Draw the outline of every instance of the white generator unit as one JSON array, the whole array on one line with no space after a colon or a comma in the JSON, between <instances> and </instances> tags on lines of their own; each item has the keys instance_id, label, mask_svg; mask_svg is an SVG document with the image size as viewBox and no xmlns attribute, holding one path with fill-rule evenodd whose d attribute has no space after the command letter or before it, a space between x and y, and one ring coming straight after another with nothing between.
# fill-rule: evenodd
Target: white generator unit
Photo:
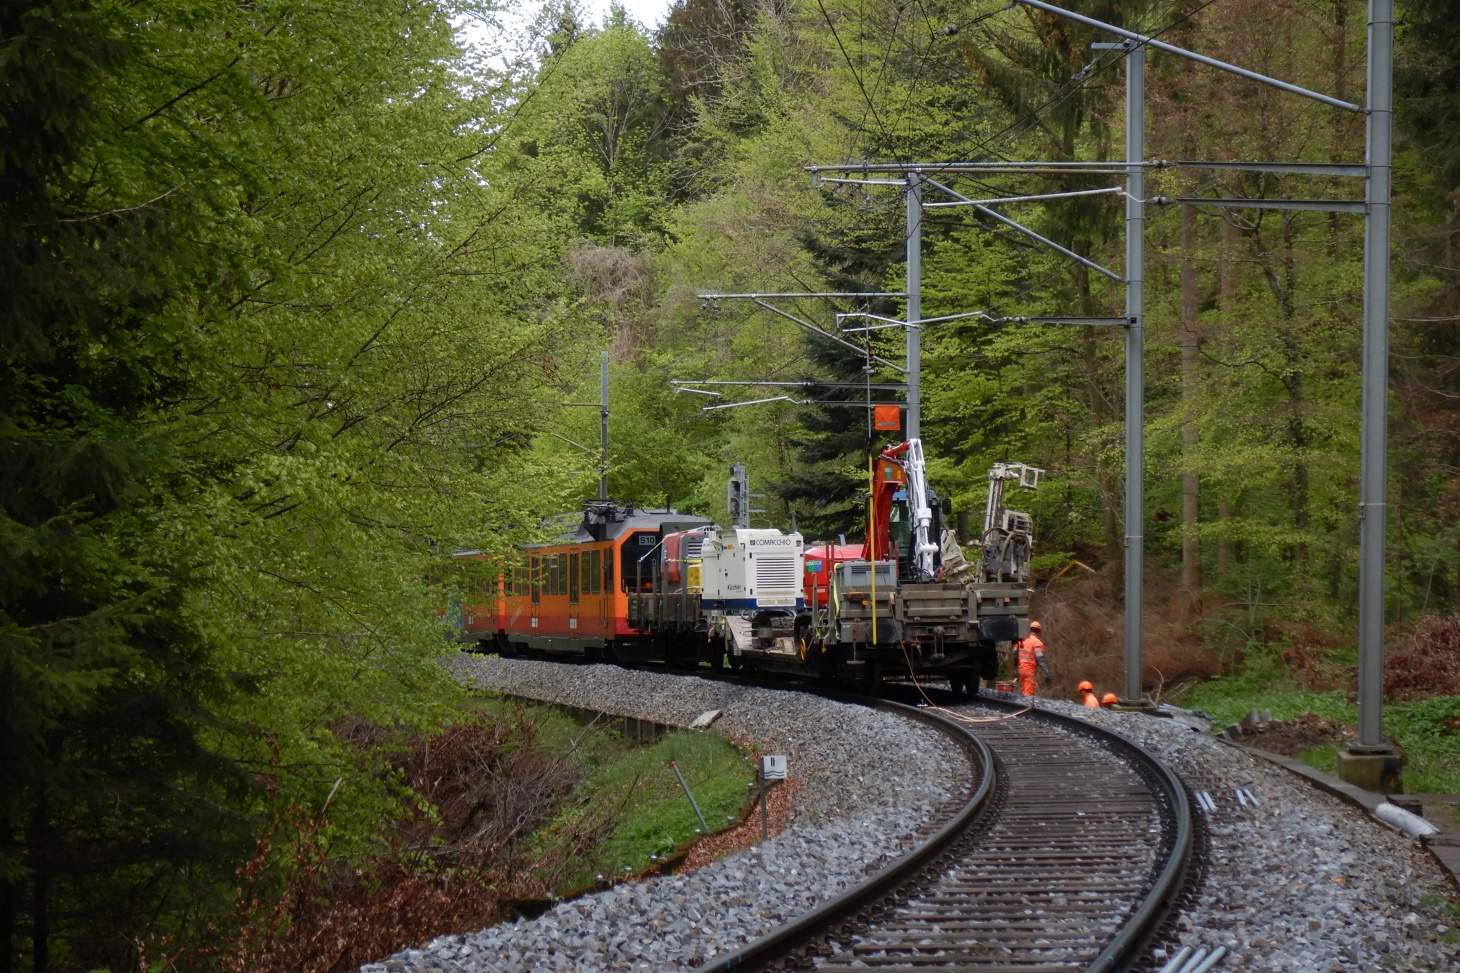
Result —
<instances>
[{"instance_id":1,"label":"white generator unit","mask_svg":"<svg viewBox=\"0 0 1460 973\"><path fill-rule=\"evenodd\" d=\"M785 534L776 529L735 528L706 534L701 551L701 607L707 611L726 612L750 612L774 608L796 610L803 607L804 545L800 533Z\"/></svg>"}]
</instances>

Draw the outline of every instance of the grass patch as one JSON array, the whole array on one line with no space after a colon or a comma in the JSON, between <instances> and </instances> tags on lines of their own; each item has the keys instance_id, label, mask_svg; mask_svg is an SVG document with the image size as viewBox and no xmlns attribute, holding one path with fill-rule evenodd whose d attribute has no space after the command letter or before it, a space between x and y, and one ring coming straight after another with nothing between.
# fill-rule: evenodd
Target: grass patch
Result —
<instances>
[{"instance_id":1,"label":"grass patch","mask_svg":"<svg viewBox=\"0 0 1460 973\"><path fill-rule=\"evenodd\" d=\"M1320 692L1294 688L1288 689L1270 686L1259 689L1244 684L1245 680L1228 677L1220 677L1194 687L1180 698L1179 705L1202 710L1221 726L1238 721L1252 709L1270 710L1274 719L1289 720L1306 712L1353 724L1357 718L1355 705L1348 701L1346 692L1335 690Z\"/></svg>"},{"instance_id":2,"label":"grass patch","mask_svg":"<svg viewBox=\"0 0 1460 973\"><path fill-rule=\"evenodd\" d=\"M1353 725L1357 719L1356 705L1349 700L1350 688L1316 691L1299 687L1270 657L1249 658L1250 664L1237 674L1209 680L1184 693L1178 705L1199 709L1212 716L1218 727L1239 721L1250 709L1270 710L1275 720L1290 720L1306 712ZM1460 793L1460 696L1434 696L1384 704L1384 732L1398 743L1405 753L1404 786L1409 793ZM1312 746L1297 758L1321 771L1336 772L1336 745Z\"/></svg>"},{"instance_id":3,"label":"grass patch","mask_svg":"<svg viewBox=\"0 0 1460 973\"><path fill-rule=\"evenodd\" d=\"M1405 749L1404 787L1410 793L1460 793L1460 696L1433 696L1427 698L1388 704L1385 709L1385 728Z\"/></svg>"},{"instance_id":4,"label":"grass patch","mask_svg":"<svg viewBox=\"0 0 1460 973\"><path fill-rule=\"evenodd\" d=\"M591 885L597 874L620 874L627 868L637 872L689 845L701 826L670 765L676 763L712 831L726 825L727 818L737 816L745 801L754 771L744 755L720 735L676 732L651 746L636 746L610 761L603 761L574 791L557 813L534 837L532 846L540 851L573 846L579 850L552 875L550 885L560 895Z\"/></svg>"},{"instance_id":5,"label":"grass patch","mask_svg":"<svg viewBox=\"0 0 1460 973\"><path fill-rule=\"evenodd\" d=\"M751 760L723 736L712 732L671 732L656 743L644 744L628 739L609 725L585 726L559 708L497 697L484 697L482 710L505 718L527 712L535 725L533 747L572 763L580 776L577 784L524 843L520 854L522 889L567 896L593 885L596 874L621 875L626 867L637 873L692 843L701 827L670 763L676 763L712 831L724 827L728 817L738 817L755 776Z\"/></svg>"},{"instance_id":6,"label":"grass patch","mask_svg":"<svg viewBox=\"0 0 1460 973\"><path fill-rule=\"evenodd\" d=\"M1330 743L1308 748L1297 754L1297 759L1318 770L1331 774L1337 775L1337 761L1338 745Z\"/></svg>"},{"instance_id":7,"label":"grass patch","mask_svg":"<svg viewBox=\"0 0 1460 973\"><path fill-rule=\"evenodd\" d=\"M603 726L585 726L562 709L546 704L537 704L501 697L490 696L479 699L479 710L500 719L513 720L526 713L534 725L533 746L547 753L570 756L575 764L589 772L618 760L640 748L638 744Z\"/></svg>"}]
</instances>

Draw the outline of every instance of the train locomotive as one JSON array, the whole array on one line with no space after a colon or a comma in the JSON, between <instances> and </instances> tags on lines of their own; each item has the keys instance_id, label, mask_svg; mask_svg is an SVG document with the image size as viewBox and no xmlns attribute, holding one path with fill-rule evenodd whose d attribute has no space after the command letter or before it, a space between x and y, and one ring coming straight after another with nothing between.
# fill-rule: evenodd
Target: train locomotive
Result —
<instances>
[{"instance_id":1,"label":"train locomotive","mask_svg":"<svg viewBox=\"0 0 1460 973\"><path fill-rule=\"evenodd\" d=\"M1040 470L1020 464L997 464L990 472L983 531L970 561L941 521L948 509L928 486L921 442L915 439L886 447L872 464L866 539L862 544L805 544L801 534L741 526L722 530L702 517L600 502L585 504L581 522L556 542L526 549L520 568L503 575L492 603L472 605L465 617L461 639L503 652L538 651L622 662L647 662L794 674L873 689L888 677L946 678L955 690L971 694L998 675L998 646L1028 635L1031 518L1003 507L1005 485L1036 489Z\"/></svg>"},{"instance_id":2,"label":"train locomotive","mask_svg":"<svg viewBox=\"0 0 1460 973\"><path fill-rule=\"evenodd\" d=\"M478 647L508 653L535 651L613 662L693 662L700 656L696 646L686 647L656 630L636 628L629 620L629 600L635 594L654 590L661 582L660 566L665 537L711 525L708 519L670 509L645 509L601 501L585 504L579 521L557 541L525 547L516 565L498 578L493 598L480 598L464 610L459 638ZM457 558L477 557L476 552L462 551Z\"/></svg>"}]
</instances>

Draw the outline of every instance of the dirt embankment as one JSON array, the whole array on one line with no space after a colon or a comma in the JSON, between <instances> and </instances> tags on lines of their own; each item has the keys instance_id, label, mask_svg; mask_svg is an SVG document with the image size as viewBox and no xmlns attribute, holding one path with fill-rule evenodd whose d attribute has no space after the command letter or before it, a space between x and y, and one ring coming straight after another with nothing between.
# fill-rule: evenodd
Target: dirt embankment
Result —
<instances>
[{"instance_id":1,"label":"dirt embankment","mask_svg":"<svg viewBox=\"0 0 1460 973\"><path fill-rule=\"evenodd\" d=\"M1272 752L1293 757L1308 749L1330 743L1337 744L1356 738L1355 726L1311 713L1304 713L1291 720L1283 721L1274 720L1254 727L1252 731L1243 736L1242 743Z\"/></svg>"}]
</instances>

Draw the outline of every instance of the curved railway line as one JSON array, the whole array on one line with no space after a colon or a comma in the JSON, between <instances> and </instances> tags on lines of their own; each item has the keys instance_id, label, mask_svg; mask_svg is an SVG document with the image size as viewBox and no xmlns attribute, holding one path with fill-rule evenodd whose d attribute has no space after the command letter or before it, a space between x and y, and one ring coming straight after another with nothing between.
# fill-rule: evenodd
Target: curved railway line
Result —
<instances>
[{"instance_id":1,"label":"curved railway line","mask_svg":"<svg viewBox=\"0 0 1460 973\"><path fill-rule=\"evenodd\" d=\"M1128 739L1079 721L998 701L981 701L945 710L919 709L880 702L941 725L962 740L979 772L977 787L958 815L916 850L834 900L741 949L715 957L699 970L812 969L835 971L874 969L886 973L923 973L944 968L1002 973L1072 973L1126 969L1154 934L1180 892L1193 845L1193 821L1184 786L1164 764Z\"/></svg>"},{"instance_id":2,"label":"curved railway line","mask_svg":"<svg viewBox=\"0 0 1460 973\"><path fill-rule=\"evenodd\" d=\"M362 967L362 973L643 971L760 969L985 970L1188 970L1224 961L1229 969L1456 969L1452 884L1414 842L1275 766L1176 723L1054 704L1012 719L998 697L948 703L949 694L928 690L948 711L925 707L917 718L977 732L986 753L979 770L926 725L902 726L887 713L835 705L812 691L781 695L743 678L678 680L662 669L640 672L463 654L452 667L467 685L666 727L690 727L714 711L718 728L764 752L785 752L802 789L780 838L756 848L749 821L727 830L717 847L751 845L712 862L558 902L540 916L444 936ZM1157 754L1204 800L1199 815L1184 812L1183 786L1160 765L1099 727L1116 729ZM1182 879L1182 849L1197 844ZM964 809L972 818L949 825Z\"/></svg>"}]
</instances>

